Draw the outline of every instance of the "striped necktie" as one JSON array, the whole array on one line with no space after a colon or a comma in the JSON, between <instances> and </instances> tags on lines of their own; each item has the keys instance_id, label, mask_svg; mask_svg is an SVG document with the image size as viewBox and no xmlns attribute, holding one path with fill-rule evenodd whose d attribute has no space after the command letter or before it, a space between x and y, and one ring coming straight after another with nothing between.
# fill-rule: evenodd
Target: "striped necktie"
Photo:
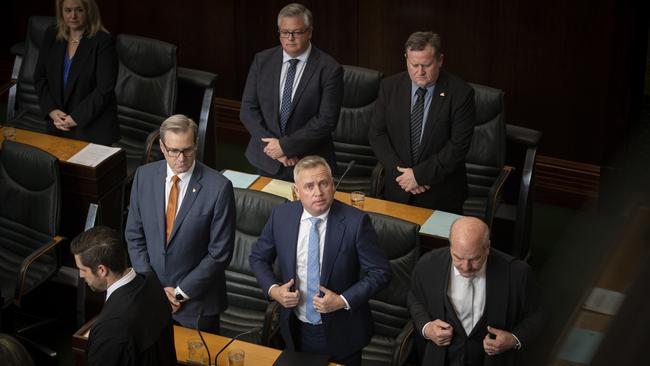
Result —
<instances>
[{"instance_id":1,"label":"striped necktie","mask_svg":"<svg viewBox=\"0 0 650 366\"><path fill-rule=\"evenodd\" d=\"M280 124L282 135L285 135L286 127L291 109L292 103L292 98L293 86L296 73L297 65L299 61L298 59L292 59L288 61L290 65L288 69L284 86L283 93L280 110Z\"/></svg>"},{"instance_id":2,"label":"striped necktie","mask_svg":"<svg viewBox=\"0 0 650 366\"><path fill-rule=\"evenodd\" d=\"M418 160L420 151L420 143L422 130L424 111L424 99L427 89L419 87L416 92L417 98L411 113L410 124L411 155L412 159L412 164L415 165Z\"/></svg>"}]
</instances>

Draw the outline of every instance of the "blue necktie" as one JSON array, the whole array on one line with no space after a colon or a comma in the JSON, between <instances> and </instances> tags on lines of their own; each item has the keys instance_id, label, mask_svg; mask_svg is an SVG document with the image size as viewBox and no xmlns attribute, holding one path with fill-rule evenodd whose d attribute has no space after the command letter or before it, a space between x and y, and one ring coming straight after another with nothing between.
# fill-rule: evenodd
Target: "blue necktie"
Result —
<instances>
[{"instance_id":1,"label":"blue necktie","mask_svg":"<svg viewBox=\"0 0 650 366\"><path fill-rule=\"evenodd\" d=\"M283 91L282 99L280 109L280 122L281 132L284 136L288 119L291 110L293 85L297 67L299 60L297 59L292 59L288 61L290 64L289 69L288 69L284 86Z\"/></svg>"},{"instance_id":2,"label":"blue necktie","mask_svg":"<svg viewBox=\"0 0 650 366\"><path fill-rule=\"evenodd\" d=\"M320 277L319 243L319 238L318 225L322 219L315 217L308 218L311 222L311 226L309 234L308 245L307 278L306 311L306 316L309 322L316 325L321 320L321 316L314 308L312 298L319 293Z\"/></svg>"}]
</instances>

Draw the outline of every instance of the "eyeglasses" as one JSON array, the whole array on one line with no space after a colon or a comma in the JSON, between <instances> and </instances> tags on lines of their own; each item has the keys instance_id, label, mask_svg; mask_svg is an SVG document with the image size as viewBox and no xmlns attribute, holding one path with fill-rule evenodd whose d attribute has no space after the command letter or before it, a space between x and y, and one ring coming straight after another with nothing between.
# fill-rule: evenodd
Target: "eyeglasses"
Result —
<instances>
[{"instance_id":1,"label":"eyeglasses","mask_svg":"<svg viewBox=\"0 0 650 366\"><path fill-rule=\"evenodd\" d=\"M281 38L289 38L292 36L295 38L302 38L309 30L309 28L303 30L288 31L284 30L279 30L278 32Z\"/></svg>"},{"instance_id":2,"label":"eyeglasses","mask_svg":"<svg viewBox=\"0 0 650 366\"><path fill-rule=\"evenodd\" d=\"M195 146L181 150L175 149L170 149L166 146L164 142L161 141L162 144L167 154L168 155L173 158L178 158L181 154L185 157L190 157L194 155L196 151L196 146Z\"/></svg>"}]
</instances>

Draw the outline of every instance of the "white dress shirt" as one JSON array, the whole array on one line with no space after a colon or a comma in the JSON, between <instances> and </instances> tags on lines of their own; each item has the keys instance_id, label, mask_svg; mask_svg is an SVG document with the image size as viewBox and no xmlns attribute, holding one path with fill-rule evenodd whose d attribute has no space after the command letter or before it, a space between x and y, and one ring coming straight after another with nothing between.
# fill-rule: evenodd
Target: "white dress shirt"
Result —
<instances>
[{"instance_id":1,"label":"white dress shirt","mask_svg":"<svg viewBox=\"0 0 650 366\"><path fill-rule=\"evenodd\" d=\"M486 261L475 275L473 279L474 291L474 300L472 306L473 310L471 315L464 312L470 312L469 308L463 305L468 299L464 298L466 284L469 279L462 276L455 266L451 266L448 289L448 296L460 321L467 316L472 316L471 329L465 333L469 334L483 314L485 305L486 285Z\"/></svg>"},{"instance_id":2,"label":"white dress shirt","mask_svg":"<svg viewBox=\"0 0 650 366\"><path fill-rule=\"evenodd\" d=\"M292 88L292 99L295 94L306 65L308 59L311 51L311 42L308 49L300 55L296 57L292 57L283 50L283 60L280 77L279 90L279 106L283 105L282 104L282 100L287 73L290 65L288 61L295 58L299 60L299 61L296 67L296 71Z\"/></svg>"},{"instance_id":3,"label":"white dress shirt","mask_svg":"<svg viewBox=\"0 0 650 366\"><path fill-rule=\"evenodd\" d=\"M136 276L136 272L131 268L129 268L129 270L126 275L125 275L117 281L107 288L105 301L107 301L110 296L114 291L123 286L131 282Z\"/></svg>"}]
</instances>

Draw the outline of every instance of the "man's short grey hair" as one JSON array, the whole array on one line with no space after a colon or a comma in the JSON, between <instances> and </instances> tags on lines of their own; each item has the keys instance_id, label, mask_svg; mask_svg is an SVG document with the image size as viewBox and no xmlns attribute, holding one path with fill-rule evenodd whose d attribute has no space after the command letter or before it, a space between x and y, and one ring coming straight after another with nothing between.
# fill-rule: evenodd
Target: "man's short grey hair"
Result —
<instances>
[{"instance_id":1,"label":"man's short grey hair","mask_svg":"<svg viewBox=\"0 0 650 366\"><path fill-rule=\"evenodd\" d=\"M427 45L431 45L434 49L436 58L440 58L443 53L441 39L439 34L429 31L425 32L419 31L411 34L405 43L405 53L410 50L411 51L420 51L425 49Z\"/></svg>"},{"instance_id":2,"label":"man's short grey hair","mask_svg":"<svg viewBox=\"0 0 650 366\"><path fill-rule=\"evenodd\" d=\"M191 130L193 133L194 138L194 142L196 145L198 134L198 127L196 123L190 118L184 115L180 114L176 114L169 117L161 124L160 129L160 137L161 141L165 142L165 133L168 131L178 134L183 134Z\"/></svg>"},{"instance_id":3,"label":"man's short grey hair","mask_svg":"<svg viewBox=\"0 0 650 366\"><path fill-rule=\"evenodd\" d=\"M284 17L289 17L304 16L304 22L307 28L312 28L313 24L313 20L311 11L301 4L295 3L291 3L282 8L279 13L277 18L278 28L280 27L280 19Z\"/></svg>"},{"instance_id":4,"label":"man's short grey hair","mask_svg":"<svg viewBox=\"0 0 650 366\"><path fill-rule=\"evenodd\" d=\"M327 170L330 177L332 176L332 172L330 167L326 160L320 156L314 155L310 155L312 156L307 156L303 158L295 165L293 173L294 178L294 182L296 182L297 178L301 171L307 169L311 169L320 166L325 166Z\"/></svg>"}]
</instances>

